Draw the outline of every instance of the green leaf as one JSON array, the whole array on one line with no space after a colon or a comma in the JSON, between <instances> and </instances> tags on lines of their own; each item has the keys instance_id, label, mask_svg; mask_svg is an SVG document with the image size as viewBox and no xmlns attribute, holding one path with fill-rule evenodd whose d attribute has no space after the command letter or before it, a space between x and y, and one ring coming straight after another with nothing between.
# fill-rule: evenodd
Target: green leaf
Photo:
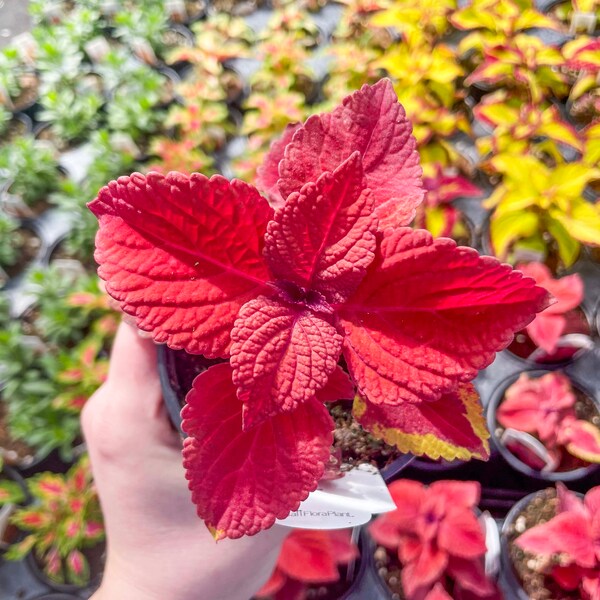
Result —
<instances>
[{"instance_id":1,"label":"green leaf","mask_svg":"<svg viewBox=\"0 0 600 600\"><path fill-rule=\"evenodd\" d=\"M25 494L20 485L13 481L0 481L0 506L8 503L15 504L19 504L25 501Z\"/></svg>"},{"instance_id":2,"label":"green leaf","mask_svg":"<svg viewBox=\"0 0 600 600\"><path fill-rule=\"evenodd\" d=\"M584 243L596 246L600 244L600 211L598 205L593 205L581 198L571 202L571 211L567 214L556 209L550 209L549 216L557 221L559 221L564 228L569 231L572 237Z\"/></svg>"},{"instance_id":3,"label":"green leaf","mask_svg":"<svg viewBox=\"0 0 600 600\"><path fill-rule=\"evenodd\" d=\"M37 538L33 535L27 535L21 542L14 544L4 553L3 557L8 560L15 561L21 560L31 551L34 546Z\"/></svg>"},{"instance_id":4,"label":"green leaf","mask_svg":"<svg viewBox=\"0 0 600 600\"><path fill-rule=\"evenodd\" d=\"M526 212L518 211L505 213L499 217L492 216L490 227L490 232L492 244L495 250L495 254L501 258L505 258L508 252L510 245L517 239L534 235L538 231L539 225L539 218L537 214L533 212Z\"/></svg>"},{"instance_id":5,"label":"green leaf","mask_svg":"<svg viewBox=\"0 0 600 600\"><path fill-rule=\"evenodd\" d=\"M561 222L548 216L546 219L546 227L549 232L557 243L559 256L565 266L568 267L572 265L578 257L580 250L580 243L574 239L567 229L563 226Z\"/></svg>"}]
</instances>

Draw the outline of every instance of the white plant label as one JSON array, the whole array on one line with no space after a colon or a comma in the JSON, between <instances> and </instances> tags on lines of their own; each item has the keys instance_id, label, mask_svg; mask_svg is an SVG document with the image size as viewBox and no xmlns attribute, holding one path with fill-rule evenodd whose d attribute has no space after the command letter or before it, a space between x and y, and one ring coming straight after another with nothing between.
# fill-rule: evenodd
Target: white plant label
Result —
<instances>
[{"instance_id":1,"label":"white plant label","mask_svg":"<svg viewBox=\"0 0 600 600\"><path fill-rule=\"evenodd\" d=\"M318 488L303 502L297 510L291 513L287 518L277 521L278 524L293 528L316 529L339 529L361 525L369 521L373 515L388 512L394 510L396 506L378 469L371 465L365 464L347 472L339 479L321 481Z\"/></svg>"}]
</instances>

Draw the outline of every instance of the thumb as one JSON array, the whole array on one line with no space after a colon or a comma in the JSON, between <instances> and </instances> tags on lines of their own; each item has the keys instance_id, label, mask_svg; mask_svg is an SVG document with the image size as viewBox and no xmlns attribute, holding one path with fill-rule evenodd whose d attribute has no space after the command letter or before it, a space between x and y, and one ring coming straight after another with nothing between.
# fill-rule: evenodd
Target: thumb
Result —
<instances>
[{"instance_id":1,"label":"thumb","mask_svg":"<svg viewBox=\"0 0 600 600\"><path fill-rule=\"evenodd\" d=\"M102 443L102 438L109 437L115 443L119 437L125 437L131 440L154 439L170 445L174 444L179 445L178 437L172 430L163 404L160 380L158 375L156 347L152 341L141 337L136 329L122 322L119 327L112 350L107 380L86 404L82 418L87 441Z\"/></svg>"}]
</instances>

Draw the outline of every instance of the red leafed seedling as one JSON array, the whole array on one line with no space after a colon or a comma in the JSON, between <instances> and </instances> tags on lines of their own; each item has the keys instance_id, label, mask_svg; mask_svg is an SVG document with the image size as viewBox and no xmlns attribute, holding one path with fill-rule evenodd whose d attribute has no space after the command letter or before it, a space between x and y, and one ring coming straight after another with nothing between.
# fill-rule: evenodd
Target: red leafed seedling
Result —
<instances>
[{"instance_id":1,"label":"red leafed seedling","mask_svg":"<svg viewBox=\"0 0 600 600\"><path fill-rule=\"evenodd\" d=\"M352 543L350 530L305 530L299 529L291 532L284 542L275 568L270 578L256 595L259 599L268 598L274 600L305 600L310 585L331 584L339 581L340 577L339 565L346 565L359 556L358 548Z\"/></svg>"},{"instance_id":2,"label":"red leafed seedling","mask_svg":"<svg viewBox=\"0 0 600 600\"><path fill-rule=\"evenodd\" d=\"M369 527L370 534L379 545L396 552L402 569L400 578L404 597L408 600L477 599L499 600L501 596L495 584L486 577L484 566L486 547L484 531L474 512L480 497L480 487L477 482L439 481L428 487L417 481L399 480L388 487L397 506L396 510L379 516Z\"/></svg>"},{"instance_id":3,"label":"red leafed seedling","mask_svg":"<svg viewBox=\"0 0 600 600\"><path fill-rule=\"evenodd\" d=\"M559 482L557 488L558 501L556 515L551 520L527 530L515 540L515 544L527 552L545 558L540 561L531 561L542 572L550 576L563 590L570 592L577 591L583 600L595 600L600 597L600 562L598 558L598 548L600 544L600 487L593 488L587 492L583 500Z\"/></svg>"},{"instance_id":4,"label":"red leafed seedling","mask_svg":"<svg viewBox=\"0 0 600 600\"><path fill-rule=\"evenodd\" d=\"M333 422L323 402L330 400L326 387L342 356L353 384L346 384L351 398L357 386L354 416L367 431L406 452L463 459L488 457L487 434L478 399L468 382L548 303L548 293L516 270L444 238L434 240L428 232L407 228L423 195L418 155L410 125L388 79L351 94L330 113L310 117L305 124L287 128L282 141L274 144L257 181L277 210L250 184L217 176L139 173L108 183L89 206L99 220L95 257L108 292L154 341L210 358L229 357L229 362L214 366L197 377L183 410L184 464L197 511L218 539L257 533L290 513L316 488L331 451Z\"/></svg>"},{"instance_id":5,"label":"red leafed seedling","mask_svg":"<svg viewBox=\"0 0 600 600\"><path fill-rule=\"evenodd\" d=\"M557 350L561 336L567 333L583 331L580 316L575 311L580 305L584 296L584 284L579 274L573 274L555 280L546 265L536 262L516 266L524 275L534 278L538 285L546 289L556 298L556 302L539 314L526 328L527 333L535 345L549 355L553 355Z\"/></svg>"},{"instance_id":6,"label":"red leafed seedling","mask_svg":"<svg viewBox=\"0 0 600 600\"><path fill-rule=\"evenodd\" d=\"M564 461L563 453L566 452L576 458L589 463L600 463L600 429L588 420L578 418L576 409L577 397L572 388L569 378L561 372L551 372L539 377L531 377L526 373L521 374L518 380L506 390L504 399L497 410L497 420L504 427L532 434L543 443L554 465L560 466Z\"/></svg>"}]
</instances>

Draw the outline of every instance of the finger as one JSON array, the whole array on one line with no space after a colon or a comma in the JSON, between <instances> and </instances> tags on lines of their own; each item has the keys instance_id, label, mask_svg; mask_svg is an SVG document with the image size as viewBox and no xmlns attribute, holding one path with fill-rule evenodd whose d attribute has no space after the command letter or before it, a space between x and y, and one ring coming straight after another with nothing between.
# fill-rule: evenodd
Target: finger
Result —
<instances>
[{"instance_id":1,"label":"finger","mask_svg":"<svg viewBox=\"0 0 600 600\"><path fill-rule=\"evenodd\" d=\"M113 346L107 380L111 383L118 382L119 386L123 391L136 390L150 388L160 390L160 383L157 370L157 357L156 348L152 340L139 336L135 328L121 321Z\"/></svg>"}]
</instances>

